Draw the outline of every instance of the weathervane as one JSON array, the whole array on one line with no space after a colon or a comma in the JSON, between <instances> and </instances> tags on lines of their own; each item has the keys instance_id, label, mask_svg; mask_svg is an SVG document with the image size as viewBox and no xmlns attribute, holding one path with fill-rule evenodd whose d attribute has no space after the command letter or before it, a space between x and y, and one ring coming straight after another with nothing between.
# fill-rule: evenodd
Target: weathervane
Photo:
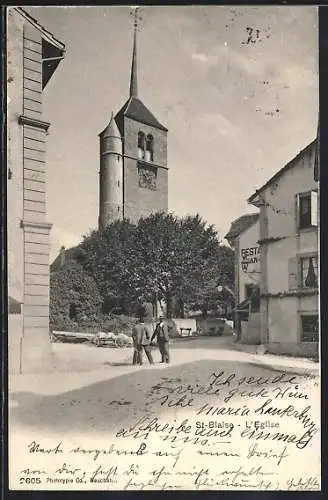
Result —
<instances>
[{"instance_id":1,"label":"weathervane","mask_svg":"<svg viewBox=\"0 0 328 500\"><path fill-rule=\"evenodd\" d=\"M142 21L143 20L142 16L139 15L141 14L138 14L140 7L138 6L132 6L131 8L130 15L133 15L134 17L134 27L136 31L140 31L138 28L138 21Z\"/></svg>"}]
</instances>

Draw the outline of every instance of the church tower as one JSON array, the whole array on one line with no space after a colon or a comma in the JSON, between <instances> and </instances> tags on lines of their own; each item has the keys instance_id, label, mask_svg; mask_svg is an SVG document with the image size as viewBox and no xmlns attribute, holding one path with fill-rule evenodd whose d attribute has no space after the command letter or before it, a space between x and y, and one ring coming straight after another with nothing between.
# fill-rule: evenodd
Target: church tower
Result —
<instances>
[{"instance_id":1,"label":"church tower","mask_svg":"<svg viewBox=\"0 0 328 500\"><path fill-rule=\"evenodd\" d=\"M153 213L160 211L167 211L168 207L167 128L161 124L139 98L137 60L138 7L135 11L133 46L130 83L130 93L129 98L105 130L100 136L101 163L100 174L100 206L99 227L104 227L115 219L125 218L136 224L141 217L146 217ZM111 137L112 144L118 150L112 150L112 154L105 152L112 148L105 146L105 139ZM102 160L104 153L107 160ZM122 162L118 160L119 154ZM111 131L107 131L111 126Z\"/></svg>"},{"instance_id":2,"label":"church tower","mask_svg":"<svg viewBox=\"0 0 328 500\"><path fill-rule=\"evenodd\" d=\"M115 221L123 218L123 167L122 144L122 138L112 114L109 124L99 136L100 140L100 167L99 178L100 182L99 189L99 219L98 224L100 230L104 230L106 226Z\"/></svg>"}]
</instances>

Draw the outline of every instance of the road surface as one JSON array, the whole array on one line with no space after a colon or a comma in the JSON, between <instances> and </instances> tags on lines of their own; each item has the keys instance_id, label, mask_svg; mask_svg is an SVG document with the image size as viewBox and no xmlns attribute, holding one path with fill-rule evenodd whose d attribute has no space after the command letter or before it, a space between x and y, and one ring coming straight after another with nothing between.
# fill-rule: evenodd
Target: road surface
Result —
<instances>
[{"instance_id":1,"label":"road surface","mask_svg":"<svg viewBox=\"0 0 328 500\"><path fill-rule=\"evenodd\" d=\"M131 366L132 349L97 348L85 345L55 344L54 349L59 371L49 374L11 376L9 380L10 397L9 424L11 485L17 487L22 470L44 470L45 474L41 489L56 489L59 479L73 475L64 468L76 468L85 473L88 483L72 483L71 489L224 489L271 489L302 489L303 482L307 481L306 489L318 489L320 464L320 381L312 376L297 376L264 366L252 364L250 354L232 350L230 340L224 337L171 342L172 363L168 365L159 363L160 355L154 350L155 365ZM270 441L253 441L250 432L260 437L262 430L255 425L277 426L273 429L262 428L271 435L295 435L301 444L306 429L313 428L313 435L303 451L293 443ZM139 468L132 482L125 476L132 465ZM101 479L108 478L106 485L101 482L90 484L90 473ZM199 471L199 480L185 472L193 470ZM129 459L124 454L139 451L139 455ZM164 467L155 485L153 475ZM175 465L174 454L179 454L179 464ZM284 454L282 465L276 461ZM187 440L180 441L181 432ZM269 408L267 415L261 407ZM286 412L290 404L294 410ZM174 478L178 469L179 479ZM221 427L215 431L214 425Z\"/></svg>"}]
</instances>

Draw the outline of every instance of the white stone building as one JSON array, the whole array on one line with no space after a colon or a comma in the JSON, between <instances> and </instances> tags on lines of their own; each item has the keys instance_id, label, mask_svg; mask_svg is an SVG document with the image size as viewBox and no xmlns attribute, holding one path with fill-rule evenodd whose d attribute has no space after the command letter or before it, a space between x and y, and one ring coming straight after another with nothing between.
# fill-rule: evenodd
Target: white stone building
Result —
<instances>
[{"instance_id":1,"label":"white stone building","mask_svg":"<svg viewBox=\"0 0 328 500\"><path fill-rule=\"evenodd\" d=\"M319 260L318 256L319 240L319 231L318 141L314 140L247 200L260 210L259 225L260 265L260 284L261 342L269 352L278 353L314 356L318 355L319 327L318 295L319 291Z\"/></svg>"}]
</instances>

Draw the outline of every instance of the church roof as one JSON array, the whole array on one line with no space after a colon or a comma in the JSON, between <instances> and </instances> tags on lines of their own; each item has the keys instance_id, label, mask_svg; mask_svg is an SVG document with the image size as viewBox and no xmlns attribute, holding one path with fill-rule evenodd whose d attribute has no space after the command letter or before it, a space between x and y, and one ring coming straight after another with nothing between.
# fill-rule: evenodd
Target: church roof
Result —
<instances>
[{"instance_id":1,"label":"church roof","mask_svg":"<svg viewBox=\"0 0 328 500\"><path fill-rule=\"evenodd\" d=\"M124 116L145 124L149 125L162 130L167 131L168 129L161 124L149 110L142 102L138 97L131 96L121 109L117 114L115 118L116 123L120 126L123 121Z\"/></svg>"}]
</instances>

